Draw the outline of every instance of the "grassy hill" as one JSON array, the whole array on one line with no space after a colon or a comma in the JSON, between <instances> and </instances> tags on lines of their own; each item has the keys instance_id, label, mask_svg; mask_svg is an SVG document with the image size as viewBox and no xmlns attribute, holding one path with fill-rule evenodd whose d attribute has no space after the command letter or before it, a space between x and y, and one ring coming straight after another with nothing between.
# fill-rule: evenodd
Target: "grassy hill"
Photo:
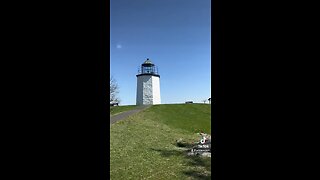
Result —
<instances>
[{"instance_id":1,"label":"grassy hill","mask_svg":"<svg viewBox=\"0 0 320 180\"><path fill-rule=\"evenodd\" d=\"M110 130L110 173L111 179L200 179L211 179L211 159L207 158L186 156L185 152L176 145L176 140L181 138L189 143L200 140L200 136L195 133L201 131L211 134L211 106L207 104L170 104L166 105L155 105L124 120L111 125Z\"/></svg>"},{"instance_id":2,"label":"grassy hill","mask_svg":"<svg viewBox=\"0 0 320 180\"><path fill-rule=\"evenodd\" d=\"M111 116L119 113L134 109L138 106L134 105L128 105L126 106L111 106L110 109L110 114Z\"/></svg>"},{"instance_id":3,"label":"grassy hill","mask_svg":"<svg viewBox=\"0 0 320 180\"><path fill-rule=\"evenodd\" d=\"M149 111L157 114L153 118L154 120L159 121L173 128L177 128L186 130L190 132L193 132L201 130L207 133L211 134L211 105L207 104L170 104L166 105L157 105L152 107Z\"/></svg>"}]
</instances>

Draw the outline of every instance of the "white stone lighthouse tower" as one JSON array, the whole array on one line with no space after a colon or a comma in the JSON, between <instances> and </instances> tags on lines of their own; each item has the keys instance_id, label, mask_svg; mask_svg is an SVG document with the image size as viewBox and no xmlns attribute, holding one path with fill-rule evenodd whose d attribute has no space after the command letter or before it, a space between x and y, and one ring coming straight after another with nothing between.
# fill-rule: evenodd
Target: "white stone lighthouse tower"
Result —
<instances>
[{"instance_id":1,"label":"white stone lighthouse tower","mask_svg":"<svg viewBox=\"0 0 320 180\"><path fill-rule=\"evenodd\" d=\"M161 104L160 91L160 76L158 73L157 67L148 59L140 66L137 76L137 88L136 105L142 105L157 104Z\"/></svg>"}]
</instances>

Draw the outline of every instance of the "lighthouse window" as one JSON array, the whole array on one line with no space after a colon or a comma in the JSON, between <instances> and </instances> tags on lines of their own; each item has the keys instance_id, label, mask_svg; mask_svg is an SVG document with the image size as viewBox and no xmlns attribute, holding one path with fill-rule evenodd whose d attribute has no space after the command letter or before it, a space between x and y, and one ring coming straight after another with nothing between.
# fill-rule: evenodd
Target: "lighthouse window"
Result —
<instances>
[{"instance_id":1,"label":"lighthouse window","mask_svg":"<svg viewBox=\"0 0 320 180\"><path fill-rule=\"evenodd\" d=\"M144 69L146 73L150 73L152 71L151 67L145 67Z\"/></svg>"}]
</instances>

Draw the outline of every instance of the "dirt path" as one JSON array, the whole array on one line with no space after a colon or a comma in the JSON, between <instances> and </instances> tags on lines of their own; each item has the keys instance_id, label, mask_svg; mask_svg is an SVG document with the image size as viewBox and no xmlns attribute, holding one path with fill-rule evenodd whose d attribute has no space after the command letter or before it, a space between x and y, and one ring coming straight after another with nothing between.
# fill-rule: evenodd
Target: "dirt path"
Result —
<instances>
[{"instance_id":1,"label":"dirt path","mask_svg":"<svg viewBox=\"0 0 320 180\"><path fill-rule=\"evenodd\" d=\"M152 105L147 105L143 106L140 106L133 110L131 110L124 112L121 113L113 116L111 117L110 118L110 124L112 124L129 116L137 113L145 109L150 107Z\"/></svg>"}]
</instances>

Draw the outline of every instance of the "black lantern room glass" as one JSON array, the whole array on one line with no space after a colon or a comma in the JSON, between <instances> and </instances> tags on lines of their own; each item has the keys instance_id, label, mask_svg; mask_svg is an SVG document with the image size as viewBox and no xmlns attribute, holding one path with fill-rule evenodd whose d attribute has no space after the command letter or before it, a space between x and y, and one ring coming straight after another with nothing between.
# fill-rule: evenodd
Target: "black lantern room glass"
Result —
<instances>
[{"instance_id":1,"label":"black lantern room glass","mask_svg":"<svg viewBox=\"0 0 320 180\"><path fill-rule=\"evenodd\" d=\"M138 74L140 75L144 74L157 75L158 75L158 71L156 66L155 66L148 58L141 66L139 69L139 70Z\"/></svg>"}]
</instances>

